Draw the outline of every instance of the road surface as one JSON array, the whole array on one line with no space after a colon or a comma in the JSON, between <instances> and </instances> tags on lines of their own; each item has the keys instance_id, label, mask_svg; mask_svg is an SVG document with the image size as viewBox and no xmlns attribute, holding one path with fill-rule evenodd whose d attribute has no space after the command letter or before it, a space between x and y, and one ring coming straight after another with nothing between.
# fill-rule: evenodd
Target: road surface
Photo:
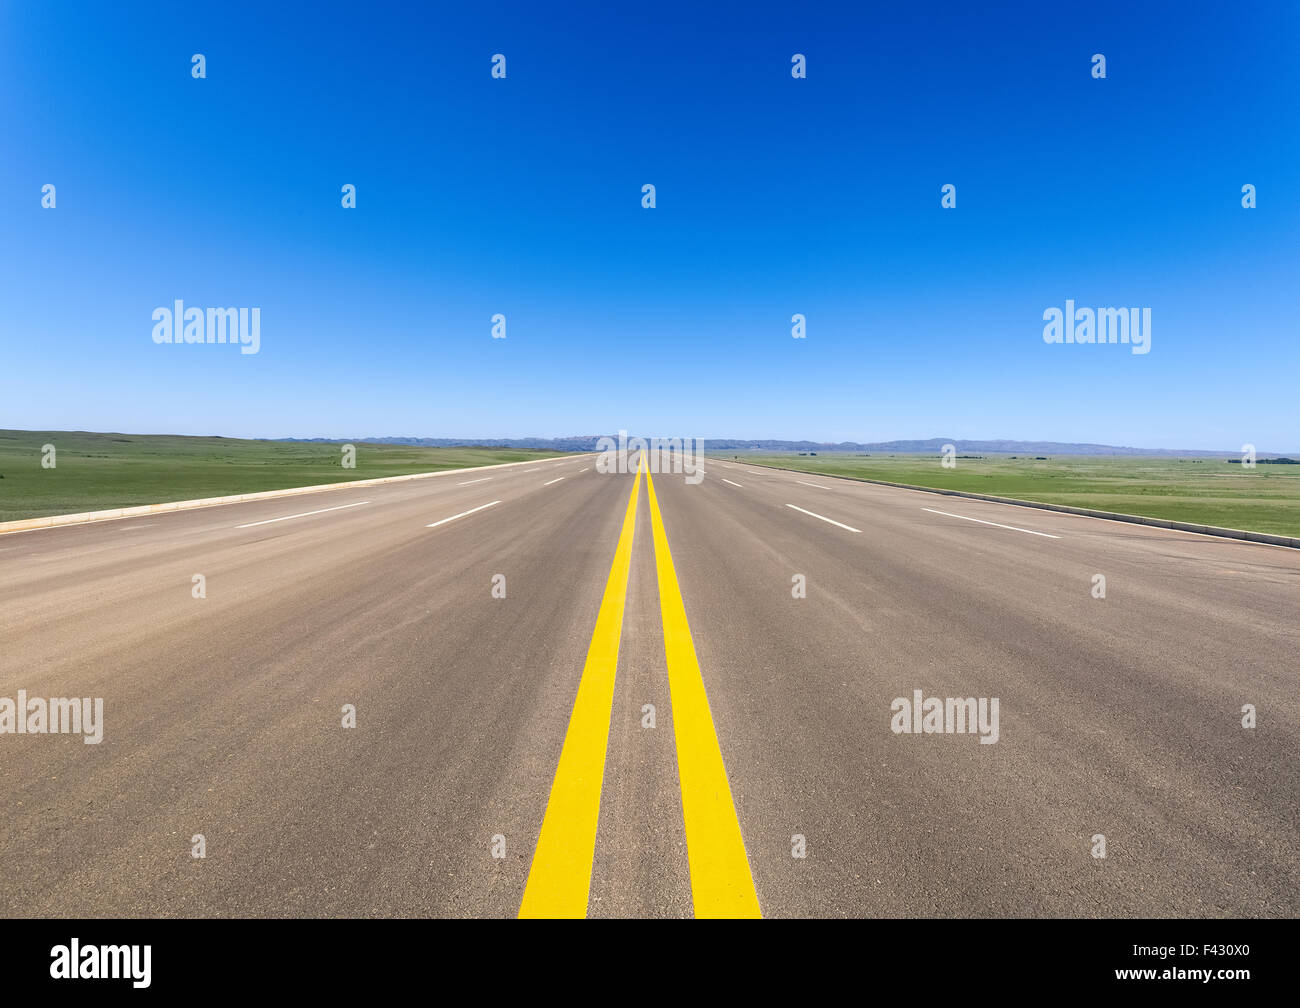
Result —
<instances>
[{"instance_id":1,"label":"road surface","mask_svg":"<svg viewBox=\"0 0 1300 1008\"><path fill-rule=\"evenodd\" d=\"M96 746L73 734L0 734L0 915L23 916L710 916L1300 916L1300 551L710 460L698 486L676 475L601 474L591 457L0 536L0 697L103 697L104 737ZM997 742L973 732L897 732L895 700L922 697L998 700Z\"/></svg>"}]
</instances>

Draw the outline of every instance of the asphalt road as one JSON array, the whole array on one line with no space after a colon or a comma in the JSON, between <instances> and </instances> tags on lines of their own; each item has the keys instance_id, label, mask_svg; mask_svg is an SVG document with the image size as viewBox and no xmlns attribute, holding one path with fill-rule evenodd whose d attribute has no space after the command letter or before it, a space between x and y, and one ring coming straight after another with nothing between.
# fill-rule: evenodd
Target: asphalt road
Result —
<instances>
[{"instance_id":1,"label":"asphalt road","mask_svg":"<svg viewBox=\"0 0 1300 1008\"><path fill-rule=\"evenodd\" d=\"M603 474L586 458L0 536L0 697L103 697L104 741L87 746L80 735L0 734L0 912L2 916L507 916L584 912L590 916L1300 916L1300 551L713 461L699 486L671 474L643 477ZM998 699L997 742L983 744L979 732L898 733L894 700L927 697ZM344 705L356 707L356 727L342 726ZM206 578L206 598L194 598L194 574Z\"/></svg>"}]
</instances>

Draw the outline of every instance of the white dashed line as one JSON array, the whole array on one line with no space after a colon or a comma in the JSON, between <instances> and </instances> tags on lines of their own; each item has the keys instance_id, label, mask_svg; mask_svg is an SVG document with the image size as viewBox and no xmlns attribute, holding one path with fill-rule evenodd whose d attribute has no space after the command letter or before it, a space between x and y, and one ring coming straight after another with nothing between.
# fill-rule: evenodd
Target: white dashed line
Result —
<instances>
[{"instance_id":1,"label":"white dashed line","mask_svg":"<svg viewBox=\"0 0 1300 1008\"><path fill-rule=\"evenodd\" d=\"M479 479L468 481L456 484L459 486L463 486L470 485L480 482L486 481L492 479L491 477L485 477Z\"/></svg>"},{"instance_id":2,"label":"white dashed line","mask_svg":"<svg viewBox=\"0 0 1300 1008\"><path fill-rule=\"evenodd\" d=\"M239 529L252 527L324 513L368 504L369 502L356 502L349 504L307 512L239 525L235 527Z\"/></svg>"},{"instance_id":3,"label":"white dashed line","mask_svg":"<svg viewBox=\"0 0 1300 1008\"><path fill-rule=\"evenodd\" d=\"M740 488L744 488L741 484L736 483L725 478L722 478L722 481L731 485Z\"/></svg>"},{"instance_id":4,"label":"white dashed line","mask_svg":"<svg viewBox=\"0 0 1300 1008\"><path fill-rule=\"evenodd\" d=\"M543 484L543 486L548 486L561 481L565 478L561 477L560 478L554 479Z\"/></svg>"},{"instance_id":5,"label":"white dashed line","mask_svg":"<svg viewBox=\"0 0 1300 1008\"><path fill-rule=\"evenodd\" d=\"M855 533L860 533L860 530L815 513L804 509L792 504L787 504L786 506L795 510Z\"/></svg>"},{"instance_id":6,"label":"white dashed line","mask_svg":"<svg viewBox=\"0 0 1300 1008\"><path fill-rule=\"evenodd\" d=\"M924 511L1001 528L1049 538L1058 539L1062 537L1056 535L983 520L944 512L929 508L922 508Z\"/></svg>"},{"instance_id":7,"label":"white dashed line","mask_svg":"<svg viewBox=\"0 0 1300 1008\"><path fill-rule=\"evenodd\" d=\"M485 509L502 502L497 500L432 523L426 526L428 528L434 528Z\"/></svg>"}]
</instances>

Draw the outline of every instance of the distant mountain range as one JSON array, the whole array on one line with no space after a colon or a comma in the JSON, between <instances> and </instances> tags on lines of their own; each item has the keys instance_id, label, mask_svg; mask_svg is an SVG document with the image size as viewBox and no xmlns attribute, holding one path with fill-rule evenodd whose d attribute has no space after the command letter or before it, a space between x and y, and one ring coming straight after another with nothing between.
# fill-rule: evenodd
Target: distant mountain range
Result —
<instances>
[{"instance_id":1,"label":"distant mountain range","mask_svg":"<svg viewBox=\"0 0 1300 1008\"><path fill-rule=\"evenodd\" d=\"M940 454L945 444L952 444L958 453L1180 457L1235 458L1242 454L1238 451L1151 449L1084 443L1002 440L968 440L953 438L937 438L866 443L848 442L829 443L808 441L717 438L704 440L706 452L777 452ZM279 439L284 441L340 443L350 440L371 443L442 447L464 446L495 447L573 452L594 451L601 434L554 438L453 438L375 437L353 439L293 438ZM1260 457L1277 453L1258 451Z\"/></svg>"}]
</instances>

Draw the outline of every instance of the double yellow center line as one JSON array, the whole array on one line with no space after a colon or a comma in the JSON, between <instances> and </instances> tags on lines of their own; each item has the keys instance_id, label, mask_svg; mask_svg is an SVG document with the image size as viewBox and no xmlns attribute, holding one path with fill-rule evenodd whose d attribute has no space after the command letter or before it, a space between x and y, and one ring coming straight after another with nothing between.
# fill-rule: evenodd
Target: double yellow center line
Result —
<instances>
[{"instance_id":1,"label":"double yellow center line","mask_svg":"<svg viewBox=\"0 0 1300 1008\"><path fill-rule=\"evenodd\" d=\"M519 912L519 917L578 918L586 917L609 728L641 478L639 466L628 504L611 571L605 588Z\"/></svg>"},{"instance_id":2,"label":"double yellow center line","mask_svg":"<svg viewBox=\"0 0 1300 1008\"><path fill-rule=\"evenodd\" d=\"M661 612L694 906L696 918L758 918L761 914L724 764L652 480L647 477Z\"/></svg>"},{"instance_id":3,"label":"double yellow center line","mask_svg":"<svg viewBox=\"0 0 1300 1008\"><path fill-rule=\"evenodd\" d=\"M615 679L643 465L638 468L554 780L519 913L519 917L586 917ZM724 764L652 480L645 471L650 510L695 917L757 917L761 914Z\"/></svg>"}]
</instances>

